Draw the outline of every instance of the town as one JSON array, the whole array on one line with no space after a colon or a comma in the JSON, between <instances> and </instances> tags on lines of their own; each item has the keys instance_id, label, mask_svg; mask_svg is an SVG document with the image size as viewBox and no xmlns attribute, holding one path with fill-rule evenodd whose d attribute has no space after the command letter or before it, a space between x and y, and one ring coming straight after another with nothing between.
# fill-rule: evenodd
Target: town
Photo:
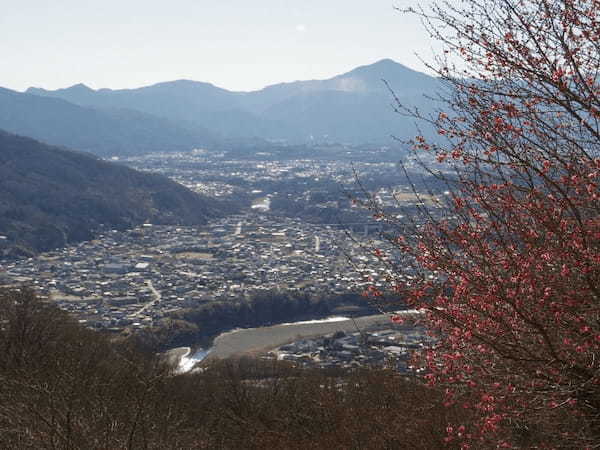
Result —
<instances>
[{"instance_id":1,"label":"town","mask_svg":"<svg viewBox=\"0 0 600 450\"><path fill-rule=\"evenodd\" d=\"M380 270L377 257L364 251L365 239L380 247L386 244L376 240L377 236L359 236L363 241L349 239L347 231L329 226L320 226L282 217L276 220L257 211L216 220L204 227L173 227L148 224L126 232L110 231L94 240L25 260L5 264L0 284L32 285L44 296L49 296L62 308L76 315L81 322L93 327L115 329L146 327L182 308L193 308L208 302L243 298L267 290L338 294L361 291L367 284L365 274L374 279L379 278Z\"/></svg>"},{"instance_id":2,"label":"town","mask_svg":"<svg viewBox=\"0 0 600 450\"><path fill-rule=\"evenodd\" d=\"M410 281L412 274L409 267L387 242L384 224L374 219L371 212L357 206L355 199L364 199L367 188L373 193L368 197L395 216L410 215L413 222L417 220L416 209L425 206L432 212L441 211L440 204L429 194L416 195L401 179L394 161L381 155L390 149L373 150L343 146L321 148L279 149L280 153L260 151L246 155L240 151L218 152L199 149L189 153L157 154L120 159L120 162L142 170L161 173L200 193L231 202L240 212L197 227L162 226L148 223L128 231L105 230L93 240L43 254L30 259L0 262L0 285L33 286L41 296L48 297L88 326L116 331L150 327L182 308L193 309L216 301L233 301L254 296L264 291L330 296L362 293L367 285L385 278L388 270L372 252L373 248L388 248L404 269L400 276ZM380 159L379 163L359 162L373 158L374 151Z\"/></svg>"},{"instance_id":3,"label":"town","mask_svg":"<svg viewBox=\"0 0 600 450\"><path fill-rule=\"evenodd\" d=\"M427 335L423 327L417 325L415 318L405 320L403 324L389 324L388 328L362 329L352 333L347 333L341 330L325 336L309 339L304 339L284 345L275 350L268 353L267 358L293 362L302 367L326 369L336 368L349 369L364 367L391 367L404 374L413 370L410 361L412 352L420 350L432 344L432 338Z\"/></svg>"}]
</instances>

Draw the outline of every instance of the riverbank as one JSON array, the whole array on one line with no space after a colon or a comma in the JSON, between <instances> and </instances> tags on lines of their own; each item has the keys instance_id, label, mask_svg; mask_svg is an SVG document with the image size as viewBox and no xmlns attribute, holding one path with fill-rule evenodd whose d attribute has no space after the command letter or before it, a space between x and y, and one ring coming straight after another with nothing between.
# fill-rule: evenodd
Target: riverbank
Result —
<instances>
[{"instance_id":1,"label":"riverbank","mask_svg":"<svg viewBox=\"0 0 600 450\"><path fill-rule=\"evenodd\" d=\"M352 333L362 331L373 331L378 329L390 327L392 323L389 314L378 314L354 318L338 317L332 317L325 319L285 323L271 326L241 329L236 329L222 333L214 339L212 345L208 350L197 348L193 353L191 347L178 347L164 353L170 363L177 367L179 373L189 372L198 363L208 363L212 361L250 354L258 354L267 352L297 340L319 337L341 331L345 333ZM422 315L422 311L412 310L408 310L393 313L406 318L417 318Z\"/></svg>"},{"instance_id":2,"label":"riverbank","mask_svg":"<svg viewBox=\"0 0 600 450\"><path fill-rule=\"evenodd\" d=\"M162 354L162 355L169 364L173 366L180 366L182 360L188 356L191 351L191 347L179 347L168 350Z\"/></svg>"},{"instance_id":3,"label":"riverbank","mask_svg":"<svg viewBox=\"0 0 600 450\"><path fill-rule=\"evenodd\" d=\"M322 321L308 321L264 327L235 330L221 334L215 338L209 356L203 361L208 362L215 359L223 359L244 354L263 353L297 340L316 337L334 333L338 331L349 333L387 327L391 326L390 314L378 314L353 318L340 318L326 319ZM408 318L421 316L421 311L410 310L397 313Z\"/></svg>"}]
</instances>

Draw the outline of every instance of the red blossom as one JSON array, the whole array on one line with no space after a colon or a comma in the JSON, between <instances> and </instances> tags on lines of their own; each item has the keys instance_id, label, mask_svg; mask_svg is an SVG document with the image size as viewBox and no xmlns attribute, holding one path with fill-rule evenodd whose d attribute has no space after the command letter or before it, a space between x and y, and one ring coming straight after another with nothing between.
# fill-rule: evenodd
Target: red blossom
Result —
<instances>
[{"instance_id":1,"label":"red blossom","mask_svg":"<svg viewBox=\"0 0 600 450\"><path fill-rule=\"evenodd\" d=\"M457 58L463 58L466 73L453 74L444 66L437 74L455 87L447 111L428 119L448 143L431 145L418 135L415 150L432 149L439 164L449 164L458 178L449 199L448 220L437 219L433 213L414 233L415 239L392 240L398 250L412 258L421 277L403 291L412 305L426 309L428 327L440 342L422 355L428 381L448 388L448 404L458 403L480 412L481 420L468 433L457 424L448 424L446 442L463 441L478 448L517 446L509 429L516 424L542 430L549 441L534 443L538 447L584 448L600 440L596 425L600 419L600 403L589 400L600 397L600 240L600 194L597 180L600 175L600 90L598 46L600 35L600 4L594 0L503 0L464 0L465 10L436 5L425 15L427 24L434 18L457 32L455 38L448 38ZM434 282L428 276L437 273Z\"/></svg>"}]
</instances>

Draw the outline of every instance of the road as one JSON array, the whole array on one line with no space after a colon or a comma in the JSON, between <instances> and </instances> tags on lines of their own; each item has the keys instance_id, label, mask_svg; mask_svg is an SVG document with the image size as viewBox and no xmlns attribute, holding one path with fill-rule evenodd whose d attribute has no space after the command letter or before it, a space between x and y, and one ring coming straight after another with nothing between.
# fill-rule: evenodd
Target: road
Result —
<instances>
[{"instance_id":1,"label":"road","mask_svg":"<svg viewBox=\"0 0 600 450\"><path fill-rule=\"evenodd\" d=\"M143 313L149 308L155 304L161 301L162 297L160 293L155 288L151 280L146 280L145 282L148 287L153 294L154 298L148 302L141 308L137 311L129 315L130 318L137 317Z\"/></svg>"}]
</instances>

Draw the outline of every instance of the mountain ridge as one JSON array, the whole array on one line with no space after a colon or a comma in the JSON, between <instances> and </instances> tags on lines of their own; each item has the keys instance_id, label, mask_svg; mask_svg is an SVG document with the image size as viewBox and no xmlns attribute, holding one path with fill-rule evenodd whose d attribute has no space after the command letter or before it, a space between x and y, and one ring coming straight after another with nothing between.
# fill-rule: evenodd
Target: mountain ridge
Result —
<instances>
[{"instance_id":1,"label":"mountain ridge","mask_svg":"<svg viewBox=\"0 0 600 450\"><path fill-rule=\"evenodd\" d=\"M55 145L68 147L90 152L103 157L117 155L121 156L170 150L189 150L214 143L216 139L212 134L198 126L191 129L165 118L158 117L137 109L118 107L103 109L80 105L59 97L39 96L0 88L0 128L12 133L28 136Z\"/></svg>"},{"instance_id":2,"label":"mountain ridge","mask_svg":"<svg viewBox=\"0 0 600 450\"><path fill-rule=\"evenodd\" d=\"M225 88L211 82L183 78L167 81L158 82L133 88L102 88L94 89L81 82L67 87L55 89L46 89L32 86L27 88L23 93L33 93L38 96L40 92L51 93L62 92L84 88L89 91L98 92L104 91L109 92L130 91L161 86L167 84L190 83L205 85L212 87L219 90L235 94L248 94L257 93L274 87L294 85L300 83L326 82L353 74L371 70L372 69L400 69L406 73L430 78L434 78L427 74L416 70L397 62L390 58L383 58L372 63L358 66L343 73L325 78L317 78L305 80L298 79L291 81L280 82L265 86L261 88L252 90L235 90Z\"/></svg>"},{"instance_id":3,"label":"mountain ridge","mask_svg":"<svg viewBox=\"0 0 600 450\"><path fill-rule=\"evenodd\" d=\"M285 140L296 143L335 139L340 142L361 144L371 142L388 142L391 135L406 128L391 107L392 96L383 80L387 80L396 95L423 110L431 109L431 101L425 99L425 94L430 94L439 86L439 80L388 59L384 59L371 64L357 67L347 72L322 80L309 80L275 84L256 91L230 91L205 82L184 79L159 83L132 89L104 89L92 90L79 84L61 90L49 91L32 87L25 92L46 97L57 97L82 106L101 109L126 107L181 124L189 131L202 126L222 138L253 138Z\"/></svg>"}]
</instances>

